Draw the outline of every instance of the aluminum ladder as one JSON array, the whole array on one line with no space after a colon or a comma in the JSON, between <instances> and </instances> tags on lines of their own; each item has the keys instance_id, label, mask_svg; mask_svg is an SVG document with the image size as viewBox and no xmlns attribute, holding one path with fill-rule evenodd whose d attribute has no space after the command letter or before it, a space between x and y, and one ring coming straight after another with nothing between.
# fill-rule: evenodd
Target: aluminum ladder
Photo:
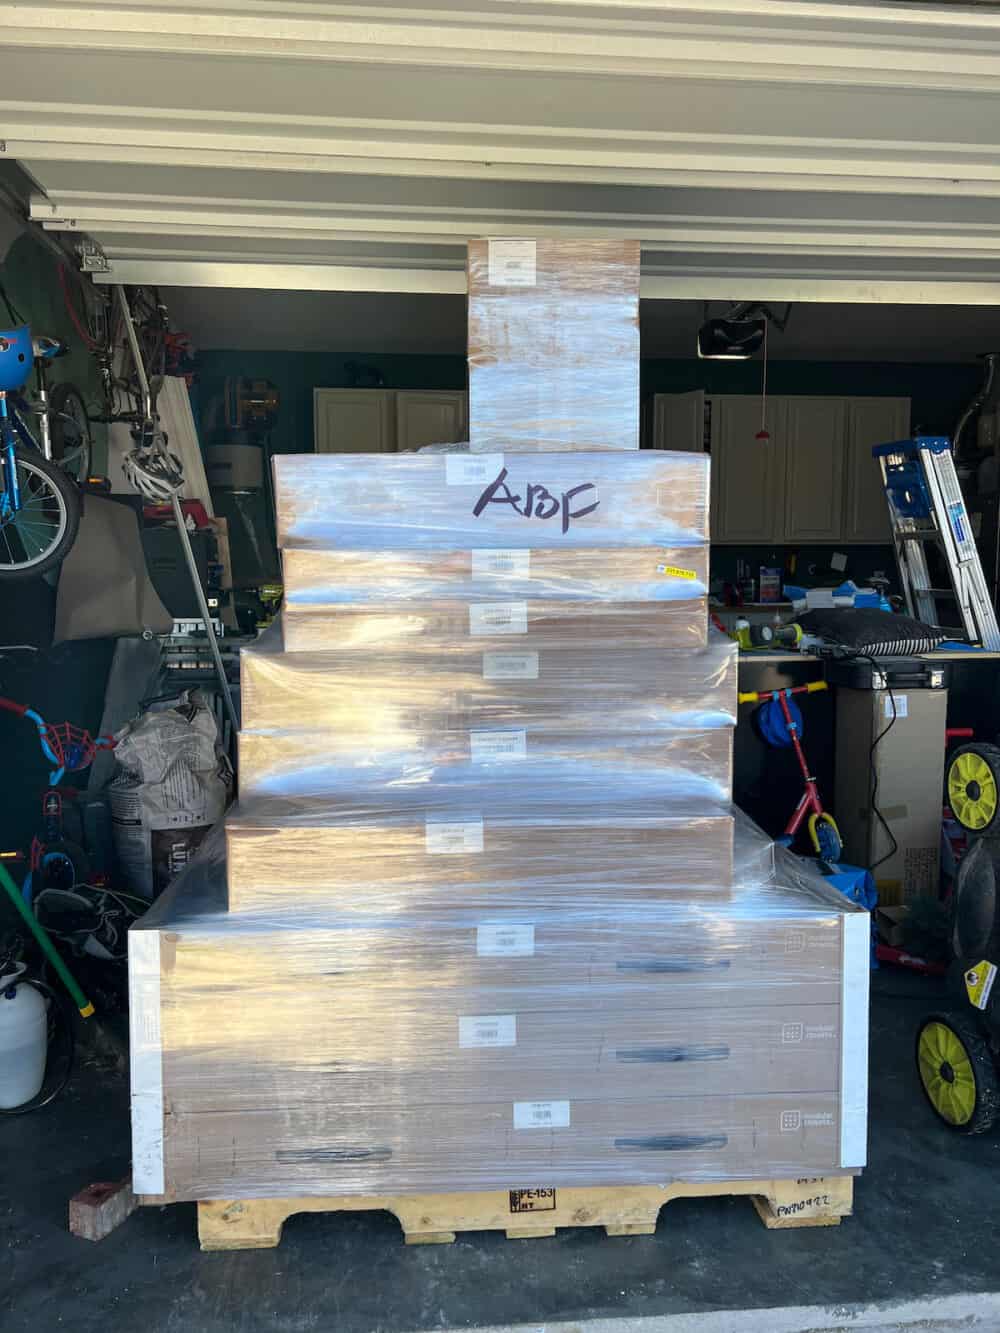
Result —
<instances>
[{"instance_id":1,"label":"aluminum ladder","mask_svg":"<svg viewBox=\"0 0 1000 1333\"><path fill-rule=\"evenodd\" d=\"M875 446L871 452L879 464L887 498L897 563L909 614L920 622L941 629L938 600L949 599L957 605L966 637L992 651L1000 651L1000 630L960 487L948 437L920 436L913 439ZM941 552L950 577L951 588L936 588L931 585L924 544L933 541Z\"/></svg>"}]
</instances>

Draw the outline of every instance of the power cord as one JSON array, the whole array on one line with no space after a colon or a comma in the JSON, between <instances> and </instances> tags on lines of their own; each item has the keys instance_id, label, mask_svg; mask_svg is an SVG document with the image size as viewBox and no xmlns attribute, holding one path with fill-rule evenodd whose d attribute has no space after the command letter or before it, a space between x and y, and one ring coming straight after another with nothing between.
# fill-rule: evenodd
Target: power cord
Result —
<instances>
[{"instance_id":1,"label":"power cord","mask_svg":"<svg viewBox=\"0 0 1000 1333\"><path fill-rule=\"evenodd\" d=\"M892 714L888 723L874 739L869 750L870 808L892 844L891 849L883 856L869 865L867 869L871 874L879 866L893 857L899 851L899 845L888 823L877 804L878 784L878 774L875 765L875 753L878 746L895 724L898 715L895 697L887 674L885 680L885 688L892 707ZM866 660L870 665L874 673L879 670L876 659L871 654L859 651L851 654L852 660Z\"/></svg>"}]
</instances>

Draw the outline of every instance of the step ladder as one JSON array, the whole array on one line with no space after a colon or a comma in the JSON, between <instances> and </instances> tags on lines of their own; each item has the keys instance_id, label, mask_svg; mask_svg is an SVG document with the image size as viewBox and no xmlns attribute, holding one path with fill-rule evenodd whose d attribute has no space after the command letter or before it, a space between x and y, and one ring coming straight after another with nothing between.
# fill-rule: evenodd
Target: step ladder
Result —
<instances>
[{"instance_id":1,"label":"step ladder","mask_svg":"<svg viewBox=\"0 0 1000 1333\"><path fill-rule=\"evenodd\" d=\"M937 602L947 598L957 605L966 637L992 651L1000 651L1000 630L957 476L949 437L918 436L914 439L874 446L872 453L879 463L887 498L897 563L909 614L920 622L942 629ZM950 588L936 588L931 585L924 545L932 541L941 551L950 579Z\"/></svg>"}]
</instances>

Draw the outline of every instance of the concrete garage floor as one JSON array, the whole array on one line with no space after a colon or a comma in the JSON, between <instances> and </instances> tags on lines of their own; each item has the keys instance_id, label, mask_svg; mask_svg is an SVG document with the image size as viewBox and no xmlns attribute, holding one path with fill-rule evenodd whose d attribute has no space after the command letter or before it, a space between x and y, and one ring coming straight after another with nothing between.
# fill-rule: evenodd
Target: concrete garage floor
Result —
<instances>
[{"instance_id":1,"label":"concrete garage floor","mask_svg":"<svg viewBox=\"0 0 1000 1333\"><path fill-rule=\"evenodd\" d=\"M921 1013L940 1004L938 982L884 969L873 978L871 1166L857 1187L855 1216L835 1229L768 1232L746 1198L686 1200L665 1207L655 1238L608 1239L600 1230L565 1230L556 1239L513 1242L494 1234L466 1234L452 1246L404 1247L396 1221L385 1214L305 1216L290 1219L278 1250L206 1255L198 1251L193 1206L141 1210L98 1246L72 1238L66 1230L67 1201L90 1181L120 1177L128 1167L127 1087L85 1068L57 1104L35 1115L0 1122L0 1329L7 1333L38 1333L66 1327L77 1333L181 1333L361 1333L524 1324L534 1333L559 1321L600 1320L599 1333L644 1330L648 1333L728 1333L729 1329L936 1328L1000 1329L1000 1135L966 1140L940 1128L922 1101L912 1063L913 1030ZM820 1306L809 1316L786 1309Z\"/></svg>"}]
</instances>

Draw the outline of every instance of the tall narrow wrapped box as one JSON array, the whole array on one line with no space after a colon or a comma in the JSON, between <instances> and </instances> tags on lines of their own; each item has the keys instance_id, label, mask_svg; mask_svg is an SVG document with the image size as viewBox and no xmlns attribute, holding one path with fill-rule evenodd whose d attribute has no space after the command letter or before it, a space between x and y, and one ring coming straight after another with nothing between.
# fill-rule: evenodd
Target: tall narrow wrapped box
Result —
<instances>
[{"instance_id":1,"label":"tall narrow wrapped box","mask_svg":"<svg viewBox=\"0 0 1000 1333\"><path fill-rule=\"evenodd\" d=\"M631 240L511 239L471 240L468 250L469 323L468 334L470 444L473 451L580 449L637 450L639 445L639 309L640 245Z\"/></svg>"}]
</instances>

